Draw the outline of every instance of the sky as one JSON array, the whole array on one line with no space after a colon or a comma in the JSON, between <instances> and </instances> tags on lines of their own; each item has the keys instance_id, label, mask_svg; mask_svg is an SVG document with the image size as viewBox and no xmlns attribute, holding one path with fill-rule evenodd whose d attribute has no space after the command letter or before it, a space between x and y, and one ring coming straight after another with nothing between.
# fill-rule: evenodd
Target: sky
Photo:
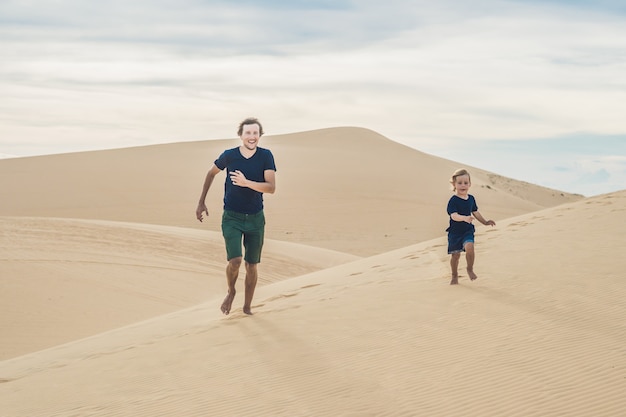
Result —
<instances>
[{"instance_id":1,"label":"sky","mask_svg":"<svg viewBox=\"0 0 626 417\"><path fill-rule=\"evenodd\" d=\"M626 189L626 4L623 0L515 1L327 0L148 0L0 0L0 155L28 156L202 140L236 138L237 123L250 115L260 118L268 135L342 126L364 127L423 152L540 185L588 196Z\"/></svg>"}]
</instances>

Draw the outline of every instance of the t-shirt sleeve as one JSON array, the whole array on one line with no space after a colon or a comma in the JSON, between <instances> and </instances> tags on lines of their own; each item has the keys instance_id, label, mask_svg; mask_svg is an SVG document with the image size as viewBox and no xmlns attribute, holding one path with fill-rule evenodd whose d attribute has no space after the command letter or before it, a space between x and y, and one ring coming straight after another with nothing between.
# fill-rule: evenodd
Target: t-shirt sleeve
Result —
<instances>
[{"instance_id":1,"label":"t-shirt sleeve","mask_svg":"<svg viewBox=\"0 0 626 417\"><path fill-rule=\"evenodd\" d=\"M458 210L455 203L455 199L453 198L451 198L448 203L447 207L447 211L448 215L450 215L455 212L458 212Z\"/></svg>"},{"instance_id":2,"label":"t-shirt sleeve","mask_svg":"<svg viewBox=\"0 0 626 417\"><path fill-rule=\"evenodd\" d=\"M267 153L267 157L266 155L265 162L264 171L267 170L271 170L276 171L276 167L273 155L268 149Z\"/></svg>"},{"instance_id":3,"label":"t-shirt sleeve","mask_svg":"<svg viewBox=\"0 0 626 417\"><path fill-rule=\"evenodd\" d=\"M472 213L478 211L478 209L476 201L474 197L472 195L472 207L471 209Z\"/></svg>"},{"instance_id":4,"label":"t-shirt sleeve","mask_svg":"<svg viewBox=\"0 0 626 417\"><path fill-rule=\"evenodd\" d=\"M227 166L229 160L227 151L224 151L214 162L215 166L222 170Z\"/></svg>"}]
</instances>

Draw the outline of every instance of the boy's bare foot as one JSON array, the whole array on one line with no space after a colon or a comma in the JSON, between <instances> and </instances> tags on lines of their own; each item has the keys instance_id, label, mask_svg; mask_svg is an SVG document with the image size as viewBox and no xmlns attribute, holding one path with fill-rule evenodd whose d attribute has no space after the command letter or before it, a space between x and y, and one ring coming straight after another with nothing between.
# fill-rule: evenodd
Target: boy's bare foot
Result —
<instances>
[{"instance_id":1,"label":"boy's bare foot","mask_svg":"<svg viewBox=\"0 0 626 417\"><path fill-rule=\"evenodd\" d=\"M232 304L235 296L235 292L234 290L231 294L230 291L226 296L221 306L221 310L223 314L228 315L231 309Z\"/></svg>"},{"instance_id":2,"label":"boy's bare foot","mask_svg":"<svg viewBox=\"0 0 626 417\"><path fill-rule=\"evenodd\" d=\"M458 276L454 275L453 275L451 280L450 285L457 285L458 283Z\"/></svg>"},{"instance_id":3,"label":"boy's bare foot","mask_svg":"<svg viewBox=\"0 0 626 417\"><path fill-rule=\"evenodd\" d=\"M243 312L248 315L252 315L253 313L251 312L251 308L246 306L243 307Z\"/></svg>"},{"instance_id":4,"label":"boy's bare foot","mask_svg":"<svg viewBox=\"0 0 626 417\"><path fill-rule=\"evenodd\" d=\"M474 273L472 269L467 269L467 270L470 280L476 280L478 278L476 274Z\"/></svg>"}]
</instances>

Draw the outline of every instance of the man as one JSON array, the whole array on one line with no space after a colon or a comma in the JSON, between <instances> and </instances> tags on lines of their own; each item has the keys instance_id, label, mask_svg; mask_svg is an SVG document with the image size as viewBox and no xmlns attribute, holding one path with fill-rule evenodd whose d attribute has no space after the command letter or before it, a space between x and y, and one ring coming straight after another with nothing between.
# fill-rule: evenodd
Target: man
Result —
<instances>
[{"instance_id":1,"label":"man","mask_svg":"<svg viewBox=\"0 0 626 417\"><path fill-rule=\"evenodd\" d=\"M236 292L235 287L242 261L242 240L245 251L244 257L246 273L245 286L244 313L251 315L251 304L258 277L257 266L260 261L264 237L265 219L263 209L263 193L274 193L276 168L272 152L257 145L264 132L261 124L256 118L248 118L239 124L238 135L242 142L240 146L224 151L209 170L206 177L196 212L197 219L202 223L204 214L209 215L205 202L206 196L216 175L222 170L227 169L224 197L224 209L222 217L222 230L225 242L228 263L226 273L228 292L221 306L221 311L227 316L230 312Z\"/></svg>"}]
</instances>

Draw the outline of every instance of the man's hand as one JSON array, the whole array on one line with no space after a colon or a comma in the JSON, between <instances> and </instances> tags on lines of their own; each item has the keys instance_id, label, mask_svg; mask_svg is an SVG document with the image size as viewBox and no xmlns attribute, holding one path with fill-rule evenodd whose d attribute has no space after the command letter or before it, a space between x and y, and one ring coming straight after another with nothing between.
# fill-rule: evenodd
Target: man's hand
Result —
<instances>
[{"instance_id":1,"label":"man's hand","mask_svg":"<svg viewBox=\"0 0 626 417\"><path fill-rule=\"evenodd\" d=\"M203 221L203 213L206 213L207 218L209 215L208 210L205 204L206 203L199 203L197 208L196 211L196 215L197 219L201 222Z\"/></svg>"},{"instance_id":2,"label":"man's hand","mask_svg":"<svg viewBox=\"0 0 626 417\"><path fill-rule=\"evenodd\" d=\"M237 170L230 173L230 177L233 184L237 186L243 187L247 187L247 180L245 176L241 171Z\"/></svg>"}]
</instances>

